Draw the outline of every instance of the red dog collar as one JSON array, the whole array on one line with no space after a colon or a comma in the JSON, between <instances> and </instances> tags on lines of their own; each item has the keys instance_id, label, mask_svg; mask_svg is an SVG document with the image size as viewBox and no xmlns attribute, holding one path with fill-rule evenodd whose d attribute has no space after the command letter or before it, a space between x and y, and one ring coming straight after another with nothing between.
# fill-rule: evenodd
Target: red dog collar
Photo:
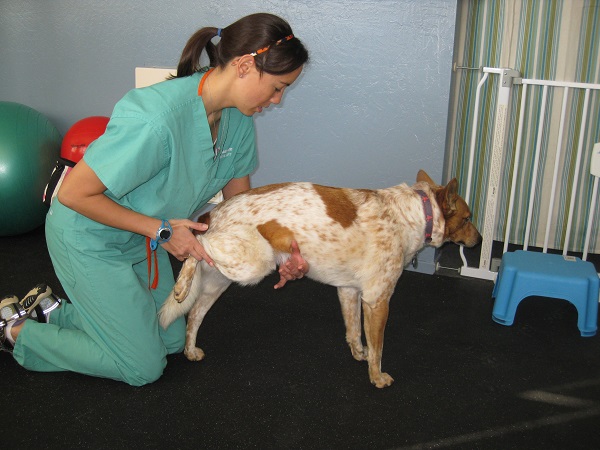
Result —
<instances>
[{"instance_id":1,"label":"red dog collar","mask_svg":"<svg viewBox=\"0 0 600 450\"><path fill-rule=\"evenodd\" d=\"M425 243L428 244L432 241L433 223L433 211L430 199L428 195L424 191L420 190L415 191L421 196L423 203L423 207L426 220L425 237Z\"/></svg>"}]
</instances>

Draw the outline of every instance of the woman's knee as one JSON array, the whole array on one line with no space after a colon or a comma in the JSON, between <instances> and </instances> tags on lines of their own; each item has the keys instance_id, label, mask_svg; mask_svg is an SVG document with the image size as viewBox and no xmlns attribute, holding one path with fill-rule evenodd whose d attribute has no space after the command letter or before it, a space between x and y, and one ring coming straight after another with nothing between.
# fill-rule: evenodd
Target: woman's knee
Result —
<instances>
[{"instance_id":1,"label":"woman's knee","mask_svg":"<svg viewBox=\"0 0 600 450\"><path fill-rule=\"evenodd\" d=\"M128 365L127 369L124 374L124 381L133 386L141 386L155 382L162 376L167 363L166 356L156 357L149 357L135 362Z\"/></svg>"}]
</instances>

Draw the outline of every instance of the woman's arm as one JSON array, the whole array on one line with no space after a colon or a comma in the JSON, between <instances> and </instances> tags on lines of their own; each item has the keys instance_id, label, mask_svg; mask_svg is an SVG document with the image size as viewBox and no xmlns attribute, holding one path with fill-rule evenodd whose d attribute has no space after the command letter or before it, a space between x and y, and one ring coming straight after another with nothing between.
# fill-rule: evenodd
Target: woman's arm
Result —
<instances>
[{"instance_id":1,"label":"woman's arm","mask_svg":"<svg viewBox=\"0 0 600 450\"><path fill-rule=\"evenodd\" d=\"M64 181L58 193L58 199L64 205L93 220L112 227L122 229L153 238L156 231L161 224L161 220L148 217L117 204L105 195L106 187L87 164L82 159L70 172Z\"/></svg>"},{"instance_id":2,"label":"woman's arm","mask_svg":"<svg viewBox=\"0 0 600 450\"><path fill-rule=\"evenodd\" d=\"M108 226L125 230L154 239L157 231L162 223L160 219L147 216L119 205L104 194L106 187L83 159L69 172L58 193L58 199L64 205L93 220ZM192 254L198 260L205 259L211 264L212 261L190 230L190 228L203 232L207 226L185 219L169 219L173 232L171 239L167 242L162 244L163 248L181 260Z\"/></svg>"},{"instance_id":3,"label":"woman's arm","mask_svg":"<svg viewBox=\"0 0 600 450\"><path fill-rule=\"evenodd\" d=\"M223 189L223 195L225 200L226 200L232 197L236 194L250 189L250 180L248 175L244 177L231 179Z\"/></svg>"}]
</instances>

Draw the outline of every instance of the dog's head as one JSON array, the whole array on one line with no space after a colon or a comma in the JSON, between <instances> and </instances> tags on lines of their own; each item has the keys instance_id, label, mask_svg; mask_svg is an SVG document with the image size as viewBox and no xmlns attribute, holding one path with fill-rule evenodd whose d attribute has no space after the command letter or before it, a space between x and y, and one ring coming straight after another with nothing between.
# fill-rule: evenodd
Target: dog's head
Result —
<instances>
[{"instance_id":1,"label":"dog's head","mask_svg":"<svg viewBox=\"0 0 600 450\"><path fill-rule=\"evenodd\" d=\"M420 170L417 176L417 182L423 181L428 183L432 188L435 195L436 201L442 212L445 220L444 241L450 241L458 244L462 244L468 247L472 247L481 242L481 235L471 221L471 212L467 204L463 198L458 195L458 183L455 177L445 186L439 186L431 179L425 171Z\"/></svg>"}]
</instances>

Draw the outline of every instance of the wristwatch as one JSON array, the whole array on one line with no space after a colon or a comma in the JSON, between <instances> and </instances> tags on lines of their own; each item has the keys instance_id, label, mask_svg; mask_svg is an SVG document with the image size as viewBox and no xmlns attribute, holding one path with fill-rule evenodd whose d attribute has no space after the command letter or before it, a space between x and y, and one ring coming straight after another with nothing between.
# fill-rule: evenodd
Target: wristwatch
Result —
<instances>
[{"instance_id":1,"label":"wristwatch","mask_svg":"<svg viewBox=\"0 0 600 450\"><path fill-rule=\"evenodd\" d=\"M154 250L157 248L158 244L162 244L168 242L172 236L173 231L171 226L168 220L162 219L161 225L159 227L156 233L156 239L151 239L150 244L151 249Z\"/></svg>"},{"instance_id":2,"label":"wristwatch","mask_svg":"<svg viewBox=\"0 0 600 450\"><path fill-rule=\"evenodd\" d=\"M158 229L157 234L157 239L163 242L168 242L172 235L172 231L171 226L167 224L169 226L163 226L161 223L161 227Z\"/></svg>"}]
</instances>

